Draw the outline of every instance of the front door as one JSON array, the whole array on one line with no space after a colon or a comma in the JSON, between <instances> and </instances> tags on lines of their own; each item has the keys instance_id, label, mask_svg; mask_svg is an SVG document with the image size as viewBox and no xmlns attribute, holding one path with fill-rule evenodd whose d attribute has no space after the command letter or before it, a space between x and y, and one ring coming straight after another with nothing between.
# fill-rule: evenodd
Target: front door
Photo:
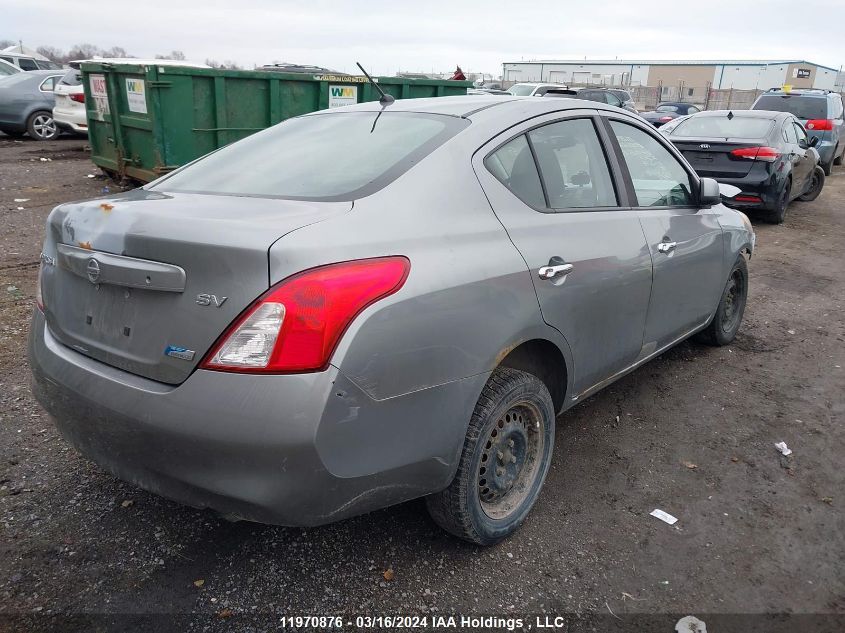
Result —
<instances>
[{"instance_id":1,"label":"front door","mask_svg":"<svg viewBox=\"0 0 845 633\"><path fill-rule=\"evenodd\" d=\"M792 124L797 138L797 144L791 146L790 151L790 156L793 165L792 170L793 177L791 197L797 197L801 195L806 191L810 184L810 179L816 164L814 156L815 150L809 150L809 138L803 126L796 120L792 120Z\"/></svg>"},{"instance_id":2,"label":"front door","mask_svg":"<svg viewBox=\"0 0 845 633\"><path fill-rule=\"evenodd\" d=\"M677 153L654 131L626 120L608 118L608 126L624 160L624 165L653 263L653 282L648 317L645 328L643 353L649 354L667 346L707 323L715 311L727 278L724 261L722 232L715 209L699 207L697 203L698 179L684 165Z\"/></svg>"},{"instance_id":3,"label":"front door","mask_svg":"<svg viewBox=\"0 0 845 633\"><path fill-rule=\"evenodd\" d=\"M620 173L614 156L608 152L606 132L600 126L595 110L584 109L540 117L506 131L474 156L474 168L496 214L526 262L534 284L544 320L562 333L572 350L574 393L579 394L632 364L640 355L651 286L651 259L637 213L627 205L627 193L615 186Z\"/></svg>"}]
</instances>

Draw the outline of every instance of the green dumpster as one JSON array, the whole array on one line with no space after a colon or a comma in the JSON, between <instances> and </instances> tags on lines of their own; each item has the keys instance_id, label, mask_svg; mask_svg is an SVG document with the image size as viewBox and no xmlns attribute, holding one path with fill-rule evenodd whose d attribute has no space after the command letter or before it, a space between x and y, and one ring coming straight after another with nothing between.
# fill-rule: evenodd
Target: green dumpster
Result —
<instances>
[{"instance_id":1,"label":"green dumpster","mask_svg":"<svg viewBox=\"0 0 845 633\"><path fill-rule=\"evenodd\" d=\"M86 62L81 65L93 162L111 174L147 182L218 148L291 117L318 110L379 99L378 91L363 76L242 71L149 64L133 64L128 59L126 64ZM472 82L381 77L376 79L384 91L400 99L465 94Z\"/></svg>"}]
</instances>

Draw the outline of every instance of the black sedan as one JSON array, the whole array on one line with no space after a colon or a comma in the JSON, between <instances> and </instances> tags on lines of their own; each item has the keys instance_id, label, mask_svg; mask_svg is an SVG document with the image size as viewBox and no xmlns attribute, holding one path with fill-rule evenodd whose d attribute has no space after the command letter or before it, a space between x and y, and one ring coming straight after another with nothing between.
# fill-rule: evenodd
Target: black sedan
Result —
<instances>
[{"instance_id":1,"label":"black sedan","mask_svg":"<svg viewBox=\"0 0 845 633\"><path fill-rule=\"evenodd\" d=\"M813 200L819 195L824 185L825 175L819 164L819 155L815 148L818 139L809 139L805 130L796 117L789 113L747 110L743 111L707 111L691 115L677 125L668 136L700 176L712 178L720 182L738 187L741 191L725 203L745 211L764 211L767 220L782 224L788 204L796 198L805 201Z\"/></svg>"},{"instance_id":2,"label":"black sedan","mask_svg":"<svg viewBox=\"0 0 845 633\"><path fill-rule=\"evenodd\" d=\"M650 123L659 128L664 124L678 117L697 113L701 111L698 107L690 103L678 102L661 102L656 107L654 111L642 112L639 114Z\"/></svg>"}]
</instances>

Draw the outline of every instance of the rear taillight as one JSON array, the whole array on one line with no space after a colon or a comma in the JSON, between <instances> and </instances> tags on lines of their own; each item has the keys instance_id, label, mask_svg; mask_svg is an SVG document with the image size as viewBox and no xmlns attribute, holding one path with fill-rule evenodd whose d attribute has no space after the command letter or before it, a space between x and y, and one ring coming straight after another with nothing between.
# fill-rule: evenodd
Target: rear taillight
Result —
<instances>
[{"instance_id":1,"label":"rear taillight","mask_svg":"<svg viewBox=\"0 0 845 633\"><path fill-rule=\"evenodd\" d=\"M763 146L765 147L752 147L735 149L730 152L731 156L736 158L752 160L759 160L767 162L775 162L780 156L780 152L775 148Z\"/></svg>"},{"instance_id":2,"label":"rear taillight","mask_svg":"<svg viewBox=\"0 0 845 633\"><path fill-rule=\"evenodd\" d=\"M659 121L663 122L667 122L672 120L674 118L670 116L664 116L659 118Z\"/></svg>"},{"instance_id":3,"label":"rear taillight","mask_svg":"<svg viewBox=\"0 0 845 633\"><path fill-rule=\"evenodd\" d=\"M763 202L759 196L745 194L741 194L734 196L733 200L737 202L754 203L758 203Z\"/></svg>"},{"instance_id":4,"label":"rear taillight","mask_svg":"<svg viewBox=\"0 0 845 633\"><path fill-rule=\"evenodd\" d=\"M814 120L808 120L805 125L806 130L821 131L829 131L833 129L833 121L829 119L818 119Z\"/></svg>"},{"instance_id":5,"label":"rear taillight","mask_svg":"<svg viewBox=\"0 0 845 633\"><path fill-rule=\"evenodd\" d=\"M79 93L77 94L72 94L68 95L71 100L80 103L84 103L85 101L85 97L84 93Z\"/></svg>"},{"instance_id":6,"label":"rear taillight","mask_svg":"<svg viewBox=\"0 0 845 633\"><path fill-rule=\"evenodd\" d=\"M406 257L394 256L331 264L305 271L280 282L257 300L232 324L201 363L201 368L237 372L270 373L316 371L326 367L342 334L358 314L371 304L396 292L403 286L410 269L410 262Z\"/></svg>"}]
</instances>

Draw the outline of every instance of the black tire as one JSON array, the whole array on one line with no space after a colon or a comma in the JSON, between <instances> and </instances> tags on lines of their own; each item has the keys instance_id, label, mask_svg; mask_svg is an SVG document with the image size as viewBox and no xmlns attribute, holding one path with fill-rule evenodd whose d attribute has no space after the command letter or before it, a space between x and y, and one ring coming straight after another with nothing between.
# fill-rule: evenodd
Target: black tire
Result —
<instances>
[{"instance_id":1,"label":"black tire","mask_svg":"<svg viewBox=\"0 0 845 633\"><path fill-rule=\"evenodd\" d=\"M785 183L784 189L779 194L775 207L769 211L767 218L770 223L781 224L784 222L786 212L790 201L789 197L791 188L791 179Z\"/></svg>"},{"instance_id":2,"label":"black tire","mask_svg":"<svg viewBox=\"0 0 845 633\"><path fill-rule=\"evenodd\" d=\"M447 489L426 498L428 511L438 525L455 536L480 545L491 545L505 538L517 530L537 500L551 462L554 440L555 409L550 394L544 383L533 374L501 366L493 372L484 388L470 420L456 475Z\"/></svg>"},{"instance_id":3,"label":"black tire","mask_svg":"<svg viewBox=\"0 0 845 633\"><path fill-rule=\"evenodd\" d=\"M42 141L54 140L60 133L56 124L52 117L52 113L48 111L38 111L31 114L27 121L27 133L33 140Z\"/></svg>"},{"instance_id":4,"label":"black tire","mask_svg":"<svg viewBox=\"0 0 845 633\"><path fill-rule=\"evenodd\" d=\"M807 202L815 200L820 194L824 186L825 180L825 172L821 167L817 166L811 176L811 181L808 190L798 198L798 200Z\"/></svg>"},{"instance_id":5,"label":"black tire","mask_svg":"<svg viewBox=\"0 0 845 633\"><path fill-rule=\"evenodd\" d=\"M819 164L823 170L826 177L831 175L834 162L834 155L832 155L830 160L826 163Z\"/></svg>"},{"instance_id":6,"label":"black tire","mask_svg":"<svg viewBox=\"0 0 845 633\"><path fill-rule=\"evenodd\" d=\"M722 346L732 343L741 324L747 300L748 282L748 270L746 260L741 254L731 270L714 317L706 328L696 335L696 339L703 343L714 346Z\"/></svg>"}]
</instances>

